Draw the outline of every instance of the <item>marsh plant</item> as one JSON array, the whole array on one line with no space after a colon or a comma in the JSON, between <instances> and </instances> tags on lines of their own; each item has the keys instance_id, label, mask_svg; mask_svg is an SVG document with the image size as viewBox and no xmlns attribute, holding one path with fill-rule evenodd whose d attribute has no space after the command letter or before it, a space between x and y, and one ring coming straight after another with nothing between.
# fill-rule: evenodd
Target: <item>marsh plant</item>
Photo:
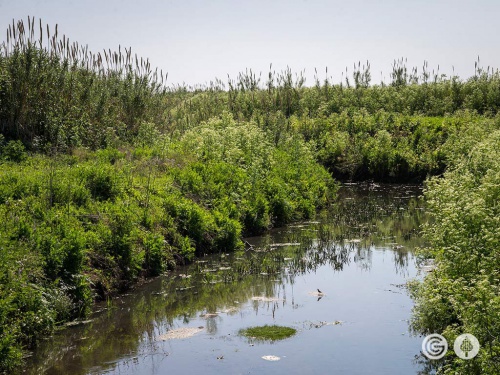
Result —
<instances>
[{"instance_id":1,"label":"marsh plant","mask_svg":"<svg viewBox=\"0 0 500 375\"><path fill-rule=\"evenodd\" d=\"M266 325L262 326L259 326L247 328L240 331L239 334L245 336L251 339L259 341L266 340L274 341L281 340L288 338L296 334L297 330L291 327L273 325Z\"/></svg>"}]
</instances>

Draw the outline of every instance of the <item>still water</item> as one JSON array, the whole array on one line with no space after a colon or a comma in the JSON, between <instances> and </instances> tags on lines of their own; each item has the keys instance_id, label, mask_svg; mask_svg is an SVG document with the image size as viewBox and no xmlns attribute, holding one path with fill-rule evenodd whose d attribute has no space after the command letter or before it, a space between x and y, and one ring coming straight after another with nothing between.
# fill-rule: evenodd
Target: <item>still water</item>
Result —
<instances>
[{"instance_id":1,"label":"still water","mask_svg":"<svg viewBox=\"0 0 500 375\"><path fill-rule=\"evenodd\" d=\"M417 228L426 220L418 186L366 185L344 185L339 192L339 202L335 207L318 215L317 221L302 222L272 231L266 235L247 239L246 249L232 254L216 254L157 278L110 302L99 304L89 322L63 330L43 342L27 361L26 374L333 374L418 374L424 372L420 354L421 338L412 336L409 331L412 303L404 286L407 280L419 276L412 249L423 244ZM296 336L277 342L257 342L239 335L239 329L266 324L286 325L297 329ZM192 337L165 339L179 328L191 328ZM271 362L261 358L267 355L278 356L280 360Z\"/></svg>"}]
</instances>

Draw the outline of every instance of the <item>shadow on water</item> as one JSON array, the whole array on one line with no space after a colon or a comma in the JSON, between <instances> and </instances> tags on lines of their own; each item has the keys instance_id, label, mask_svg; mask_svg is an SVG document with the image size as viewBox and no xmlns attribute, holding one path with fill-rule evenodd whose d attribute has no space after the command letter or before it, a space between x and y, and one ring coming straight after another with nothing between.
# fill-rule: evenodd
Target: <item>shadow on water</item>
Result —
<instances>
[{"instance_id":1,"label":"shadow on water","mask_svg":"<svg viewBox=\"0 0 500 375\"><path fill-rule=\"evenodd\" d=\"M327 324L319 320L313 321L315 313L322 309L309 310L312 302L323 303L324 308L349 317L354 321L351 335L360 335L356 315L342 311L363 302L363 287L355 287L353 280L370 276L372 268L392 265L379 278L390 272L394 285L384 279L381 288L370 290L366 304L372 303L372 293L380 293L374 303L379 300L381 304L408 303L409 299L401 286L407 278L415 276L416 272L412 249L423 244L417 228L426 220L418 186L401 185L353 184L340 188L338 204L326 211L318 213L316 221L302 222L274 230L264 236L247 238L247 249L231 254L220 254L201 259L190 265L153 280L110 302L99 304L88 322L62 330L42 342L27 362L24 372L28 374L147 373L159 373L167 368L174 372L226 372L243 371L246 367L259 371L262 360L258 356L255 364L242 359L223 369L218 369L212 362L214 355L206 349L208 340L218 340L220 350L247 351L248 343L235 335L238 329L251 324L278 320L290 322L303 331L301 341L308 340L306 331ZM203 327L203 335L177 345L157 339L168 332L183 326ZM419 341L405 337L410 357L400 373L427 374L426 363L418 359ZM316 291L313 282L329 285L341 285L341 279L335 283L324 281L351 274L344 285L333 296L307 295L306 290ZM188 350L193 351L190 363L173 361L175 356L189 362ZM291 345L290 353L294 352L297 340L289 339L285 345ZM337 306L327 306L334 299L344 302L341 309ZM346 338L344 347L349 345L350 339ZM331 338L325 337L325 346ZM315 343L322 338L313 337ZM301 314L292 312L303 309Z\"/></svg>"}]
</instances>

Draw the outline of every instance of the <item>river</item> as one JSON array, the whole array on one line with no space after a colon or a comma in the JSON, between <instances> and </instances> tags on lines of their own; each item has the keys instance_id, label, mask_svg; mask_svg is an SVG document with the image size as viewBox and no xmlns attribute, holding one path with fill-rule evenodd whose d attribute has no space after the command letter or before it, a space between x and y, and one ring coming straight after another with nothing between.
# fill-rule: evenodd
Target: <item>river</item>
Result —
<instances>
[{"instance_id":1,"label":"river","mask_svg":"<svg viewBox=\"0 0 500 375\"><path fill-rule=\"evenodd\" d=\"M418 227L427 220L419 185L346 184L339 190L339 202L335 207L319 213L315 221L301 222L271 231L265 235L246 239L246 249L230 254L218 254L206 257L154 279L111 301L99 303L88 322L61 330L43 341L27 360L26 374L364 374L423 374L426 366L420 355L421 337L411 336L409 325L412 303L405 287L406 281L419 276L413 249L423 244ZM266 324L286 325L297 329L296 335L282 341L270 342L253 340L240 335L239 331L247 327ZM279 357L278 361L267 361L261 357L269 355ZM175 338L175 334L189 333L191 337Z\"/></svg>"}]
</instances>

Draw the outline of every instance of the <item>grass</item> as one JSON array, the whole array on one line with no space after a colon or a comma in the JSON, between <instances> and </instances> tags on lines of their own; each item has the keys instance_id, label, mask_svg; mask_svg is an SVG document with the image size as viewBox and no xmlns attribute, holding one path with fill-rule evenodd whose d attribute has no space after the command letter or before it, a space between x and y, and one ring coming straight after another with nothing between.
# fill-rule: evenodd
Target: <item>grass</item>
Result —
<instances>
[{"instance_id":1,"label":"grass","mask_svg":"<svg viewBox=\"0 0 500 375\"><path fill-rule=\"evenodd\" d=\"M266 325L262 326L258 326L240 330L240 335L259 340L269 340L273 341L286 339L296 334L296 329L290 327L274 325Z\"/></svg>"}]
</instances>

